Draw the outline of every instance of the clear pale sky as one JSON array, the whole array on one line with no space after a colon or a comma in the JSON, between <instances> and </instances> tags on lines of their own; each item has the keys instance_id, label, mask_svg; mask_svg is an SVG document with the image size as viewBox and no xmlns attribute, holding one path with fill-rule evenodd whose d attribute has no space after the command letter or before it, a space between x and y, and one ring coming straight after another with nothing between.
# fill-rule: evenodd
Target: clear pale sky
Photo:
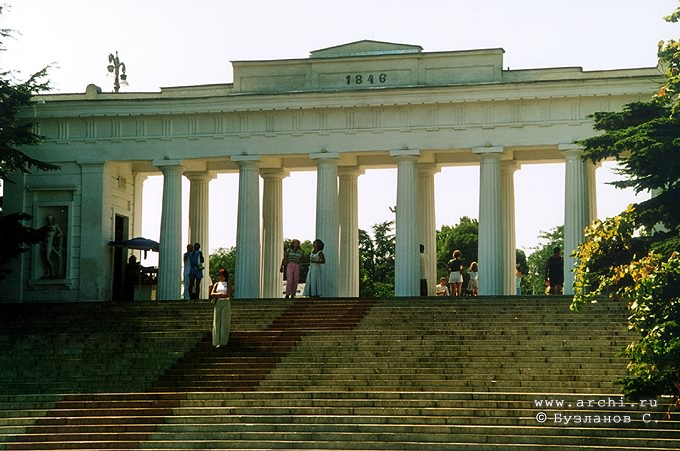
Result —
<instances>
[{"instance_id":1,"label":"clear pale sky","mask_svg":"<svg viewBox=\"0 0 680 451\"><path fill-rule=\"evenodd\" d=\"M678 6L678 0L571 0L565 3L546 0L423 0L416 2L389 0L326 2L315 0L239 0L114 0L9 0L0 27L18 30L17 39L4 41L7 51L0 53L0 69L18 71L20 79L50 64L49 78L56 92L82 92L92 82L106 91L113 89L113 80L107 77L108 54L117 51L126 65L129 84L122 92L156 92L163 87L233 82L230 61L306 58L311 51L365 39L419 45L427 52L496 48L504 48L504 66L513 69L579 66L586 70L655 67L657 42L680 37L679 26L662 20ZM564 207L549 208L550 199L564 199L564 165L525 165L515 173L517 246L526 250L538 244L537 235L564 223ZM463 215L478 218L478 167L444 169L436 177L437 227L456 224ZM314 240L315 173L294 173L284 180L284 237ZM359 178L359 227L370 232L372 224L395 218L388 208L396 203L396 170L370 170ZM210 249L235 245L237 176L229 174L211 182ZM636 199L631 191L616 190L603 184L614 177L607 166L598 170L598 217L614 216ZM160 178L150 178L145 185L144 221L143 234L148 238L159 238ZM184 219L187 220L188 189L185 196Z\"/></svg>"}]
</instances>

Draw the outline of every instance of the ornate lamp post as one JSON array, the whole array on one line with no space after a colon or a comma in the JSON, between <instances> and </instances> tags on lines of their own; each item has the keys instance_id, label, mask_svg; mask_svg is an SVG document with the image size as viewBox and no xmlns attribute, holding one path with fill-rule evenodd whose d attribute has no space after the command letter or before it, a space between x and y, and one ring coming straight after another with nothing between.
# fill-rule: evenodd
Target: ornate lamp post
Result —
<instances>
[{"instance_id":1,"label":"ornate lamp post","mask_svg":"<svg viewBox=\"0 0 680 451\"><path fill-rule=\"evenodd\" d=\"M125 63L121 62L118 56L118 52L116 50L115 54L109 54L109 63L110 63L107 67L108 73L114 76L114 91L118 94L121 84L128 85L127 80L126 70Z\"/></svg>"}]
</instances>

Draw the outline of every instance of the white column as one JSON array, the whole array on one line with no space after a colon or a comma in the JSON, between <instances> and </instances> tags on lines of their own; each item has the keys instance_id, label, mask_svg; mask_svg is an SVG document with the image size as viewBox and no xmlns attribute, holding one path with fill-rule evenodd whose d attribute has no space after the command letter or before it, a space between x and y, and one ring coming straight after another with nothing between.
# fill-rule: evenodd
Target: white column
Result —
<instances>
[{"instance_id":1,"label":"white column","mask_svg":"<svg viewBox=\"0 0 680 451\"><path fill-rule=\"evenodd\" d=\"M204 265L204 278L201 283L199 297L201 299L208 299L211 281L210 276L209 255L210 251L209 232L209 183L214 177L206 172L186 172L185 175L190 183L189 207L188 240L187 244L199 243L205 260Z\"/></svg>"},{"instance_id":2,"label":"white column","mask_svg":"<svg viewBox=\"0 0 680 451\"><path fill-rule=\"evenodd\" d=\"M338 295L342 297L359 297L359 250L358 221L358 177L362 172L355 168L339 168L339 217L340 231L339 258Z\"/></svg>"},{"instance_id":3,"label":"white column","mask_svg":"<svg viewBox=\"0 0 680 451\"><path fill-rule=\"evenodd\" d=\"M438 282L436 267L436 226L434 176L439 170L435 164L421 164L418 165L418 195L419 199L418 204L420 210L416 217L418 217L419 243L424 245L427 257L426 270L426 276L428 284L428 295L434 295L435 290L435 286Z\"/></svg>"},{"instance_id":4,"label":"white column","mask_svg":"<svg viewBox=\"0 0 680 451\"><path fill-rule=\"evenodd\" d=\"M418 232L418 168L417 161L419 157L419 150L399 150L389 152L397 161L398 166L397 185L396 225L395 229L396 239L395 262L395 296L419 296L420 264Z\"/></svg>"},{"instance_id":5,"label":"white column","mask_svg":"<svg viewBox=\"0 0 680 451\"><path fill-rule=\"evenodd\" d=\"M583 240L585 228L591 223L593 208L591 204L594 178L593 173L594 169L593 164L582 159L583 149L573 144L564 144L559 146L565 158L565 197L564 254L564 285L563 290L564 294L573 294L573 287L574 275L572 271L575 260L571 254Z\"/></svg>"},{"instance_id":6,"label":"white column","mask_svg":"<svg viewBox=\"0 0 680 451\"><path fill-rule=\"evenodd\" d=\"M508 161L501 164L502 180L502 207L503 225L502 223L504 253L505 257L502 271L503 281L503 294L508 295L514 295L516 282L515 272L516 262L516 236L515 203L514 174L519 167L517 163L513 161Z\"/></svg>"},{"instance_id":7,"label":"white column","mask_svg":"<svg viewBox=\"0 0 680 451\"><path fill-rule=\"evenodd\" d=\"M160 231L157 300L175 300L180 299L182 274L182 253L184 249L181 240L181 230L182 218L180 213L182 204L182 181L183 167L180 161L174 160L164 160L153 162L163 172L163 188L162 207Z\"/></svg>"},{"instance_id":8,"label":"white column","mask_svg":"<svg viewBox=\"0 0 680 451\"><path fill-rule=\"evenodd\" d=\"M283 286L283 277L279 270L283 255L283 209L282 205L283 197L282 181L287 174L280 169L264 169L259 172L264 181L262 217L263 226L262 233L263 264L262 268L263 280L263 298L282 298Z\"/></svg>"},{"instance_id":9,"label":"white column","mask_svg":"<svg viewBox=\"0 0 680 451\"><path fill-rule=\"evenodd\" d=\"M596 172L599 167L601 167L601 163L592 163L591 161L587 161L586 165L586 169L588 174L589 198L589 207L590 223L595 220L598 216L597 211L597 183Z\"/></svg>"},{"instance_id":10,"label":"white column","mask_svg":"<svg viewBox=\"0 0 680 451\"><path fill-rule=\"evenodd\" d=\"M321 275L322 279L322 297L338 297L339 230L338 195L338 185L337 166L339 155L335 153L322 152L311 154L310 158L316 161L317 167L316 210L316 239L322 240L325 246L324 250L325 262Z\"/></svg>"},{"instance_id":11,"label":"white column","mask_svg":"<svg viewBox=\"0 0 680 451\"><path fill-rule=\"evenodd\" d=\"M239 166L239 186L237 224L235 271L234 279L234 298L259 298L261 291L260 264L260 214L259 183L259 157L247 156L231 157Z\"/></svg>"},{"instance_id":12,"label":"white column","mask_svg":"<svg viewBox=\"0 0 680 451\"><path fill-rule=\"evenodd\" d=\"M132 224L132 237L138 237L142 236L143 211L143 188L144 182L147 178L147 176L142 174L136 173L134 176L134 200Z\"/></svg>"},{"instance_id":13,"label":"white column","mask_svg":"<svg viewBox=\"0 0 680 451\"><path fill-rule=\"evenodd\" d=\"M499 295L503 293L503 268L504 256L502 222L501 168L501 160L503 153L503 147L479 147L472 150L480 159L480 186L479 227L478 261L479 267L479 295Z\"/></svg>"}]
</instances>

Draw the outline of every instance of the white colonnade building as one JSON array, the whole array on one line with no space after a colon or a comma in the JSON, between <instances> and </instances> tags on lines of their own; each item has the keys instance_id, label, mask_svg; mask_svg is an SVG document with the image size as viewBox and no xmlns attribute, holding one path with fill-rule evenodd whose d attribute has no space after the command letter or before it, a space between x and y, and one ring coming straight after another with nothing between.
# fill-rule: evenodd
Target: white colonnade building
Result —
<instances>
[{"instance_id":1,"label":"white colonnade building","mask_svg":"<svg viewBox=\"0 0 680 451\"><path fill-rule=\"evenodd\" d=\"M158 299L180 299L182 242L181 185L183 176L190 180L189 242L201 242L206 253L209 249L208 216L209 182L219 173L238 173L236 288L237 298L281 297L281 283L278 269L283 253L283 180L292 171L316 171L316 237L325 241L327 259L323 283L327 296L358 297L358 180L366 168L397 168L396 259L396 296L419 295L419 243L429 251L428 271L432 287L436 281L434 175L445 166L479 166L479 260L485 264L479 290L482 295L514 294L515 235L514 172L524 163L565 162L565 292L570 290L572 277L568 255L582 239L584 227L595 217L595 167L581 159L582 152L576 141L594 135L590 113L616 110L629 102L646 100L658 89L659 73L655 67L586 72L579 67L503 70L503 49L491 49L427 53L419 46L370 41L362 41L311 52L307 59L233 62L233 83L165 88L156 93L105 93L91 84L84 93L40 95L29 112L38 133L48 138L40 146L24 149L30 156L62 166L57 172L17 174L5 190L5 212L24 211L33 215L36 227L52 215L64 230L59 275L45 279L38 247L25 254L1 288L14 302L104 300L115 298L125 257L107 243L140 235L142 186L146 176L163 174L163 185L158 284Z\"/></svg>"}]
</instances>

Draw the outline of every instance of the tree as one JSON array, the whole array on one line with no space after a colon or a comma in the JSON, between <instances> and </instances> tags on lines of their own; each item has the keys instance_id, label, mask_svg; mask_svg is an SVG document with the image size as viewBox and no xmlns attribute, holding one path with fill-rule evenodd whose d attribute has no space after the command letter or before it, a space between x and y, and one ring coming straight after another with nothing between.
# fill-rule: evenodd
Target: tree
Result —
<instances>
[{"instance_id":1,"label":"tree","mask_svg":"<svg viewBox=\"0 0 680 451\"><path fill-rule=\"evenodd\" d=\"M520 288L520 294L529 294L531 293L527 288L521 289L527 286L525 282L525 275L529 272L527 257L524 251L520 249L516 249L516 264L519 271L523 274L522 279L520 283L520 286L515 288Z\"/></svg>"},{"instance_id":2,"label":"tree","mask_svg":"<svg viewBox=\"0 0 680 451\"><path fill-rule=\"evenodd\" d=\"M564 226L559 226L549 231L541 231L538 238L544 241L544 243L532 249L535 249L528 258L527 263L528 268L523 277L522 286L527 294L540 295L545 295L547 291L545 283L545 264L548 259L553 253L553 249L556 247L564 248Z\"/></svg>"},{"instance_id":3,"label":"tree","mask_svg":"<svg viewBox=\"0 0 680 451\"><path fill-rule=\"evenodd\" d=\"M36 229L25 226L23 222L31 219L30 215L23 213L14 213L5 215L0 213L0 281L11 273L11 269L6 268L13 260L22 253L31 248L27 245L40 242L46 238L47 232L46 228Z\"/></svg>"},{"instance_id":4,"label":"tree","mask_svg":"<svg viewBox=\"0 0 680 451\"><path fill-rule=\"evenodd\" d=\"M394 296L396 237L394 231L394 219L376 224L372 227L374 236L374 268L373 296L378 297L387 297Z\"/></svg>"},{"instance_id":5,"label":"tree","mask_svg":"<svg viewBox=\"0 0 680 451\"><path fill-rule=\"evenodd\" d=\"M210 253L209 260L210 276L212 281L217 281L217 275L220 269L223 268L228 271L231 283L235 285L235 277L236 247L233 246L229 248L220 248Z\"/></svg>"},{"instance_id":6,"label":"tree","mask_svg":"<svg viewBox=\"0 0 680 451\"><path fill-rule=\"evenodd\" d=\"M453 226L444 226L438 231L436 236L437 258L437 274L448 275L446 268L446 264L452 257L453 251L457 249L461 251L462 255L462 261L467 264L478 260L478 236L479 224L477 219L471 218L465 216L460 218L459 224Z\"/></svg>"},{"instance_id":7,"label":"tree","mask_svg":"<svg viewBox=\"0 0 680 451\"><path fill-rule=\"evenodd\" d=\"M645 255L645 242L635 235L646 232L639 225L636 209L632 206L619 215L602 221L597 221L587 229L585 242L576 250L577 265L574 287L576 292L571 308L578 311L582 305L604 294L615 300L627 302L629 310L629 329L636 332L639 338L627 346L624 353L629 359L627 375L617 380L630 399L647 399L665 395L674 397L676 408L680 408L680 254L673 252L668 258L652 250Z\"/></svg>"},{"instance_id":8,"label":"tree","mask_svg":"<svg viewBox=\"0 0 680 451\"><path fill-rule=\"evenodd\" d=\"M375 248L372 240L370 236L366 231L359 229L359 252L360 266L359 271L360 275L359 288L359 294L363 297L372 297L375 289Z\"/></svg>"},{"instance_id":9,"label":"tree","mask_svg":"<svg viewBox=\"0 0 680 451\"><path fill-rule=\"evenodd\" d=\"M21 115L22 110L30 106L34 95L49 90L49 81L43 81L47 75L47 68L30 76L26 81L16 82L11 71L0 71L0 185L4 189L7 183L11 183L10 175L16 171L22 174L30 173L31 168L44 171L58 169L58 166L46 163L30 157L20 149L24 147L39 144L44 138L32 132L33 125L31 121ZM31 220L30 215L19 212L6 213L3 209L0 213L0 236L6 245L0 246L0 281L12 270L7 268L12 261L35 244L43 240L46 235L46 229L37 230L24 225L24 221ZM12 30L0 29L0 52L4 49L3 40L12 36ZM0 4L0 16L4 10Z\"/></svg>"},{"instance_id":10,"label":"tree","mask_svg":"<svg viewBox=\"0 0 680 451\"><path fill-rule=\"evenodd\" d=\"M585 239L575 253L577 263L574 286L575 295L571 308L577 311L586 303L602 295L629 303L629 329L638 333L638 341L629 344L624 353L629 357L628 374L618 381L628 396L634 399L667 395L675 397L676 407L680 407L680 305L680 265L677 251L680 245L680 42L673 40L659 43L658 56L664 71L664 84L650 101L627 104L620 112L602 112L593 114L594 128L602 134L581 141L587 157L595 163L613 157L621 164L620 175L625 177L613 184L619 187L631 187L637 192L649 190L656 194L652 199L632 206L614 218L596 222L587 229ZM680 19L680 7L665 20L676 23Z\"/></svg>"},{"instance_id":11,"label":"tree","mask_svg":"<svg viewBox=\"0 0 680 451\"><path fill-rule=\"evenodd\" d=\"M372 226L374 236L373 240L365 230L359 230L359 259L360 266L359 295L363 297L387 297L394 296L394 283L396 239L393 231L394 221L390 220Z\"/></svg>"}]
</instances>

